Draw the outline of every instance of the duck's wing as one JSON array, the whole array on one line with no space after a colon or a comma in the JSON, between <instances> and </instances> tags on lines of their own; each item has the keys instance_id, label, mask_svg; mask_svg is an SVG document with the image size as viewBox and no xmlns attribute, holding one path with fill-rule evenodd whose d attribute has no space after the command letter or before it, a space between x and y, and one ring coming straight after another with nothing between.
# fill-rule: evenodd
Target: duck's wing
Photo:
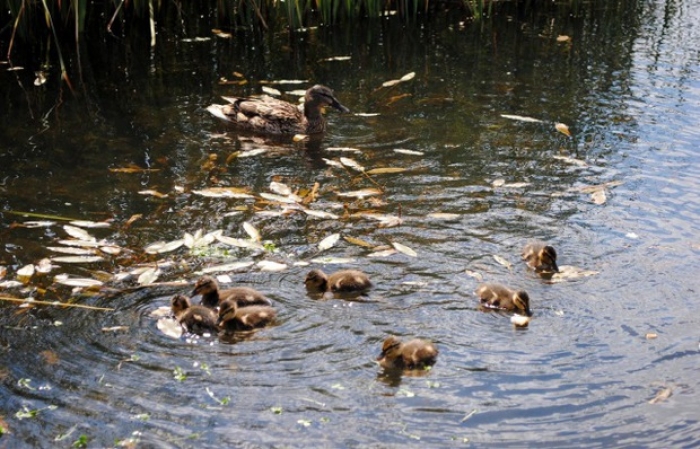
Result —
<instances>
[{"instance_id":1,"label":"duck's wing","mask_svg":"<svg viewBox=\"0 0 700 449\"><path fill-rule=\"evenodd\" d=\"M301 110L296 106L287 102L267 96L245 98L231 97L222 97L230 103L226 105L211 105L206 109L215 116L228 121L234 122L245 127L273 133L280 133L297 132L302 127L304 120Z\"/></svg>"}]
</instances>

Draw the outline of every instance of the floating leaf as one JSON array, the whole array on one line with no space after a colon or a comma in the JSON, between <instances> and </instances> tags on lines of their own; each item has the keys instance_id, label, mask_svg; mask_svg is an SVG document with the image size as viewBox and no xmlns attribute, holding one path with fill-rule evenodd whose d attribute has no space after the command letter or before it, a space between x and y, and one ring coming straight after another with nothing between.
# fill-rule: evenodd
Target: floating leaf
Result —
<instances>
[{"instance_id":1,"label":"floating leaf","mask_svg":"<svg viewBox=\"0 0 700 449\"><path fill-rule=\"evenodd\" d=\"M299 142L309 140L309 136L305 134L295 134L292 139L294 143L295 142Z\"/></svg>"},{"instance_id":2,"label":"floating leaf","mask_svg":"<svg viewBox=\"0 0 700 449\"><path fill-rule=\"evenodd\" d=\"M570 41L571 39L569 36L565 35L558 35L556 39L556 41L561 43Z\"/></svg>"},{"instance_id":3,"label":"floating leaf","mask_svg":"<svg viewBox=\"0 0 700 449\"><path fill-rule=\"evenodd\" d=\"M392 246L398 251L406 255L413 257L417 257L417 253L412 249L400 243L396 242L392 242Z\"/></svg>"},{"instance_id":4,"label":"floating leaf","mask_svg":"<svg viewBox=\"0 0 700 449\"><path fill-rule=\"evenodd\" d=\"M262 86L262 91L269 95L277 96L281 96L281 92L278 90L270 87L264 86Z\"/></svg>"},{"instance_id":5,"label":"floating leaf","mask_svg":"<svg viewBox=\"0 0 700 449\"><path fill-rule=\"evenodd\" d=\"M591 198L594 204L600 205L604 204L607 200L607 196L605 191L606 190L603 189L596 191L591 194Z\"/></svg>"},{"instance_id":6,"label":"floating leaf","mask_svg":"<svg viewBox=\"0 0 700 449\"><path fill-rule=\"evenodd\" d=\"M656 339L658 336L658 334L654 333L647 333L645 337L646 337L647 341L648 340Z\"/></svg>"},{"instance_id":7,"label":"floating leaf","mask_svg":"<svg viewBox=\"0 0 700 449\"><path fill-rule=\"evenodd\" d=\"M312 263L323 264L350 264L355 262L355 259L351 258L341 257L323 257L319 258L315 258L311 260Z\"/></svg>"},{"instance_id":8,"label":"floating leaf","mask_svg":"<svg viewBox=\"0 0 700 449\"><path fill-rule=\"evenodd\" d=\"M0 288L7 288L5 289L19 287L25 285L22 283L17 281L11 280L6 281L0 282Z\"/></svg>"},{"instance_id":9,"label":"floating leaf","mask_svg":"<svg viewBox=\"0 0 700 449\"><path fill-rule=\"evenodd\" d=\"M273 181L272 180L269 187L272 192L278 194L278 195L287 196L291 194L292 192L291 188L285 184Z\"/></svg>"},{"instance_id":10,"label":"floating leaf","mask_svg":"<svg viewBox=\"0 0 700 449\"><path fill-rule=\"evenodd\" d=\"M437 219L442 220L455 220L461 218L461 214L449 213L444 213L438 212L436 213L430 213L426 216L429 218Z\"/></svg>"},{"instance_id":11,"label":"floating leaf","mask_svg":"<svg viewBox=\"0 0 700 449\"><path fill-rule=\"evenodd\" d=\"M361 117L373 117L378 116L381 114L379 113L354 113L353 115Z\"/></svg>"},{"instance_id":12,"label":"floating leaf","mask_svg":"<svg viewBox=\"0 0 700 449\"><path fill-rule=\"evenodd\" d=\"M297 90L286 91L286 95L287 94L291 96L304 97L306 93L306 90L300 89L295 89Z\"/></svg>"},{"instance_id":13,"label":"floating leaf","mask_svg":"<svg viewBox=\"0 0 700 449\"><path fill-rule=\"evenodd\" d=\"M351 60L351 56L335 56L333 57L325 58L320 60L320 62L324 62L341 61L346 61Z\"/></svg>"},{"instance_id":14,"label":"floating leaf","mask_svg":"<svg viewBox=\"0 0 700 449\"><path fill-rule=\"evenodd\" d=\"M261 242L261 235L259 231L253 225L248 222L243 222L243 227L245 231L253 241L257 242Z\"/></svg>"},{"instance_id":15,"label":"floating leaf","mask_svg":"<svg viewBox=\"0 0 700 449\"><path fill-rule=\"evenodd\" d=\"M251 242L250 240L246 240L224 236L220 235L221 236L217 236L217 240L222 243L227 245L244 248L260 250L264 249L260 243Z\"/></svg>"},{"instance_id":16,"label":"floating leaf","mask_svg":"<svg viewBox=\"0 0 700 449\"><path fill-rule=\"evenodd\" d=\"M57 283L68 286L77 287L98 287L104 285L101 281L93 279L87 278L68 278L66 279L60 279L56 281Z\"/></svg>"},{"instance_id":17,"label":"floating leaf","mask_svg":"<svg viewBox=\"0 0 700 449\"><path fill-rule=\"evenodd\" d=\"M168 197L168 194L164 194L157 191L155 190L149 189L147 190L142 190L138 192L139 194L144 195L153 196L159 198L164 198Z\"/></svg>"},{"instance_id":18,"label":"floating leaf","mask_svg":"<svg viewBox=\"0 0 700 449\"><path fill-rule=\"evenodd\" d=\"M653 398L647 403L651 404L655 404L663 401L669 398L672 394L672 389L669 387L665 387L656 394L654 398Z\"/></svg>"},{"instance_id":19,"label":"floating leaf","mask_svg":"<svg viewBox=\"0 0 700 449\"><path fill-rule=\"evenodd\" d=\"M253 262L237 262L219 265L208 267L201 270L202 273L209 273L222 272L227 271L225 272L236 271L242 269L247 268L253 265Z\"/></svg>"},{"instance_id":20,"label":"floating leaf","mask_svg":"<svg viewBox=\"0 0 700 449\"><path fill-rule=\"evenodd\" d=\"M393 80L387 81L382 84L382 87L391 87L403 82L409 81L415 77L415 72L410 72L399 79L397 80Z\"/></svg>"},{"instance_id":21,"label":"floating leaf","mask_svg":"<svg viewBox=\"0 0 700 449\"><path fill-rule=\"evenodd\" d=\"M322 158L323 161L328 165L334 167L340 168L344 168L343 164L334 160L331 160L326 158Z\"/></svg>"},{"instance_id":22,"label":"floating leaf","mask_svg":"<svg viewBox=\"0 0 700 449\"><path fill-rule=\"evenodd\" d=\"M362 198L375 195L380 195L384 192L377 188L366 188L358 190L347 192L338 192L337 195L341 197L352 198Z\"/></svg>"},{"instance_id":23,"label":"floating leaf","mask_svg":"<svg viewBox=\"0 0 700 449\"><path fill-rule=\"evenodd\" d=\"M115 173L125 173L129 174L138 173L146 173L157 172L161 170L159 169L151 169L136 167L125 167L123 168L109 168L109 171Z\"/></svg>"},{"instance_id":24,"label":"floating leaf","mask_svg":"<svg viewBox=\"0 0 700 449\"><path fill-rule=\"evenodd\" d=\"M501 178L495 180L491 183L493 187L500 187L504 185L505 185L506 182L505 179Z\"/></svg>"},{"instance_id":25,"label":"floating leaf","mask_svg":"<svg viewBox=\"0 0 700 449\"><path fill-rule=\"evenodd\" d=\"M410 72L400 78L400 81L405 82L411 80L415 77L415 72Z\"/></svg>"},{"instance_id":26,"label":"floating leaf","mask_svg":"<svg viewBox=\"0 0 700 449\"><path fill-rule=\"evenodd\" d=\"M387 249L379 251L378 251L368 254L367 258L368 257L372 258L387 257L397 253L398 252L394 249Z\"/></svg>"},{"instance_id":27,"label":"floating leaf","mask_svg":"<svg viewBox=\"0 0 700 449\"><path fill-rule=\"evenodd\" d=\"M239 158L254 157L265 153L268 152L268 149L261 148L259 149L253 149L239 152L234 155Z\"/></svg>"},{"instance_id":28,"label":"floating leaf","mask_svg":"<svg viewBox=\"0 0 700 449\"><path fill-rule=\"evenodd\" d=\"M474 271L469 270L465 270L465 274L476 279L481 282L483 280L483 276L479 273Z\"/></svg>"},{"instance_id":29,"label":"floating leaf","mask_svg":"<svg viewBox=\"0 0 700 449\"><path fill-rule=\"evenodd\" d=\"M154 268L150 268L141 273L138 278L137 281L138 284L141 285L151 284L155 282L161 273L160 269L155 267Z\"/></svg>"},{"instance_id":30,"label":"floating leaf","mask_svg":"<svg viewBox=\"0 0 700 449\"><path fill-rule=\"evenodd\" d=\"M34 85L38 87L46 83L47 79L45 73L42 71L38 71L34 73L36 77L34 81Z\"/></svg>"},{"instance_id":31,"label":"floating leaf","mask_svg":"<svg viewBox=\"0 0 700 449\"><path fill-rule=\"evenodd\" d=\"M261 261L256 264L262 271L271 272L278 272L286 270L288 267L286 264L269 261Z\"/></svg>"},{"instance_id":32,"label":"floating leaf","mask_svg":"<svg viewBox=\"0 0 700 449\"><path fill-rule=\"evenodd\" d=\"M33 228L48 227L52 226L56 224L56 222L50 221L28 221L23 223L23 225L27 228Z\"/></svg>"},{"instance_id":33,"label":"floating leaf","mask_svg":"<svg viewBox=\"0 0 700 449\"><path fill-rule=\"evenodd\" d=\"M253 196L247 193L245 193L245 189L232 187L213 187L209 188L200 190L193 190L192 193L198 195L206 197L219 198L229 198L246 199L253 198Z\"/></svg>"},{"instance_id":34,"label":"floating leaf","mask_svg":"<svg viewBox=\"0 0 700 449\"><path fill-rule=\"evenodd\" d=\"M289 204L293 204L301 202L301 198L295 195L285 196L263 192L259 194L261 197L270 201L284 203Z\"/></svg>"},{"instance_id":35,"label":"floating leaf","mask_svg":"<svg viewBox=\"0 0 700 449\"><path fill-rule=\"evenodd\" d=\"M493 255L493 258L500 264L504 266L510 270L512 268L512 264L504 258L501 256L497 255Z\"/></svg>"},{"instance_id":36,"label":"floating leaf","mask_svg":"<svg viewBox=\"0 0 700 449\"><path fill-rule=\"evenodd\" d=\"M503 188L523 188L528 186L531 185L530 183L522 182L518 183L510 183L502 185Z\"/></svg>"},{"instance_id":37,"label":"floating leaf","mask_svg":"<svg viewBox=\"0 0 700 449\"><path fill-rule=\"evenodd\" d=\"M563 265L558 267L560 272L554 274L551 279L551 282L560 282L569 279L575 279L595 275L599 273L598 271L584 270L574 266Z\"/></svg>"},{"instance_id":38,"label":"floating leaf","mask_svg":"<svg viewBox=\"0 0 700 449\"><path fill-rule=\"evenodd\" d=\"M281 80L268 80L262 81L259 83L264 84L302 84L307 83L310 81L306 79L302 80L292 79L286 80L288 79L283 79ZM306 91L302 91L302 95L305 94Z\"/></svg>"},{"instance_id":39,"label":"floating leaf","mask_svg":"<svg viewBox=\"0 0 700 449\"><path fill-rule=\"evenodd\" d=\"M52 251L66 254L81 255L89 255L96 254L96 250L87 248L77 247L47 247L47 249Z\"/></svg>"},{"instance_id":40,"label":"floating leaf","mask_svg":"<svg viewBox=\"0 0 700 449\"><path fill-rule=\"evenodd\" d=\"M35 271L35 268L33 264L28 264L23 267L17 271L16 276L22 278L29 278L33 276Z\"/></svg>"},{"instance_id":41,"label":"floating leaf","mask_svg":"<svg viewBox=\"0 0 700 449\"><path fill-rule=\"evenodd\" d=\"M319 251L322 251L330 248L336 244L340 237L340 234L336 233L335 233L323 239L318 245Z\"/></svg>"},{"instance_id":42,"label":"floating leaf","mask_svg":"<svg viewBox=\"0 0 700 449\"><path fill-rule=\"evenodd\" d=\"M406 149L394 149L393 151L400 154L413 155L419 156L423 156L424 154L423 152Z\"/></svg>"},{"instance_id":43,"label":"floating leaf","mask_svg":"<svg viewBox=\"0 0 700 449\"><path fill-rule=\"evenodd\" d=\"M304 212L308 215L316 218L327 219L338 219L339 217L338 215L328 212L314 210L308 209L304 209Z\"/></svg>"},{"instance_id":44,"label":"floating leaf","mask_svg":"<svg viewBox=\"0 0 700 449\"><path fill-rule=\"evenodd\" d=\"M95 241L96 239L85 230L75 226L69 225L64 225L63 227L67 234L75 238L80 240Z\"/></svg>"},{"instance_id":45,"label":"floating leaf","mask_svg":"<svg viewBox=\"0 0 700 449\"><path fill-rule=\"evenodd\" d=\"M224 39L230 39L233 37L231 33L225 32L219 29L212 29L212 33L216 35L218 37Z\"/></svg>"},{"instance_id":46,"label":"floating leaf","mask_svg":"<svg viewBox=\"0 0 700 449\"><path fill-rule=\"evenodd\" d=\"M534 123L543 123L543 121L535 118L524 116L517 115L501 114L501 117L508 119L525 122Z\"/></svg>"},{"instance_id":47,"label":"floating leaf","mask_svg":"<svg viewBox=\"0 0 700 449\"><path fill-rule=\"evenodd\" d=\"M588 165L585 161L565 156L556 155L551 157L553 157L553 159L560 160L564 162L582 167L588 167Z\"/></svg>"},{"instance_id":48,"label":"floating leaf","mask_svg":"<svg viewBox=\"0 0 700 449\"><path fill-rule=\"evenodd\" d=\"M382 168L375 168L368 171L366 173L370 175L383 174L388 174L399 173L407 171L408 170L404 168L390 167L386 167Z\"/></svg>"},{"instance_id":49,"label":"floating leaf","mask_svg":"<svg viewBox=\"0 0 700 449\"><path fill-rule=\"evenodd\" d=\"M107 228L111 227L111 223L104 221L97 222L93 221L81 220L76 220L68 222L73 226L87 228Z\"/></svg>"},{"instance_id":50,"label":"floating leaf","mask_svg":"<svg viewBox=\"0 0 700 449\"><path fill-rule=\"evenodd\" d=\"M122 252L122 248L112 245L108 245L110 246L100 246L100 251L110 255L118 255Z\"/></svg>"},{"instance_id":51,"label":"floating leaf","mask_svg":"<svg viewBox=\"0 0 700 449\"><path fill-rule=\"evenodd\" d=\"M358 162L353 159L350 158L340 157L340 162L345 166L356 170L360 172L364 172L364 167L358 163Z\"/></svg>"},{"instance_id":52,"label":"floating leaf","mask_svg":"<svg viewBox=\"0 0 700 449\"><path fill-rule=\"evenodd\" d=\"M90 263L99 262L104 260L104 258L100 256L60 256L56 257L52 257L51 260L52 262L65 263Z\"/></svg>"},{"instance_id":53,"label":"floating leaf","mask_svg":"<svg viewBox=\"0 0 700 449\"><path fill-rule=\"evenodd\" d=\"M556 123L555 125L555 129L561 133L569 137L573 137L572 136L569 129L567 125L562 123Z\"/></svg>"},{"instance_id":54,"label":"floating leaf","mask_svg":"<svg viewBox=\"0 0 700 449\"><path fill-rule=\"evenodd\" d=\"M181 337L183 333L183 329L179 322L173 318L165 317L158 320L157 324L157 328L164 334L170 337L177 339Z\"/></svg>"},{"instance_id":55,"label":"floating leaf","mask_svg":"<svg viewBox=\"0 0 700 449\"><path fill-rule=\"evenodd\" d=\"M516 314L511 317L511 323L516 327L526 327L529 325L530 319L529 317Z\"/></svg>"},{"instance_id":56,"label":"floating leaf","mask_svg":"<svg viewBox=\"0 0 700 449\"><path fill-rule=\"evenodd\" d=\"M343 236L344 240L345 240L350 243L355 245L370 248L374 246L374 245L361 239L350 236Z\"/></svg>"},{"instance_id":57,"label":"floating leaf","mask_svg":"<svg viewBox=\"0 0 700 449\"><path fill-rule=\"evenodd\" d=\"M161 242L163 241L156 242L146 247L144 251L149 254L160 254L174 251L184 245L184 239L179 239L169 242Z\"/></svg>"},{"instance_id":58,"label":"floating leaf","mask_svg":"<svg viewBox=\"0 0 700 449\"><path fill-rule=\"evenodd\" d=\"M360 149L348 147L330 147L325 149L327 150L325 151L338 152L346 152L359 153L363 153Z\"/></svg>"}]
</instances>

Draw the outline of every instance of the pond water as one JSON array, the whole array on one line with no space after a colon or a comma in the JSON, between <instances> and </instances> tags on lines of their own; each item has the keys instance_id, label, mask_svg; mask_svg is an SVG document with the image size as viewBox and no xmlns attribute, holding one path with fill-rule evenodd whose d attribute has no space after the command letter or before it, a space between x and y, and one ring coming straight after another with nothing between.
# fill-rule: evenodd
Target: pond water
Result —
<instances>
[{"instance_id":1,"label":"pond water","mask_svg":"<svg viewBox=\"0 0 700 449\"><path fill-rule=\"evenodd\" d=\"M1 72L0 265L7 270L2 281L15 280L18 269L61 254L49 250L67 236L62 218L110 222L110 227L86 230L122 248L121 253L90 264L57 263L51 274L34 274L24 286L2 288L0 296L80 303L113 311L0 303L1 447L69 447L84 434L90 447L401 447L692 447L700 437L697 309L700 200L700 132L695 124L700 111L700 11L690 2L645 2L624 12L591 10L579 15L505 15L484 26L451 16L407 25L391 19L343 27L323 27L292 33L236 33L231 40L210 36L209 17L182 33L161 33L152 52L140 41L108 39L84 43L81 82L73 93L60 88L56 66L42 88L33 87L33 70ZM188 293L204 268L232 262L252 262L248 267L225 272L232 284L254 286L272 299L280 317L274 326L241 338L219 340L216 336L171 338L160 331L152 314L176 293ZM262 81L305 80L300 84L266 85L287 92L323 82L354 114L328 113L328 132L306 143L242 133L210 116L204 108L222 96L261 93ZM384 373L374 362L385 336L432 339L440 350L437 365L425 373ZM357 300L310 298L302 282L309 269L360 268L370 275L376 287ZM480 282L500 282L529 292L534 315L528 328L514 329L507 314L480 312L474 291ZM553 283L539 278L520 261L520 249L530 239L543 239L557 248L560 263L596 273ZM219 230L228 237L249 239L242 223L251 223L268 243L266 251L217 244L147 255L148 244ZM297 209L278 215L283 205L262 198L275 180L305 195L318 183L317 198L304 207L338 215L336 219L311 217ZM103 280L100 291L75 292L53 280L55 275ZM405 172L368 175L325 163L350 157L366 168L405 168ZM244 187L253 198L209 198L194 192L214 187ZM138 273L124 278L112 276L158 266L160 285L136 289ZM371 257L377 247L401 243L416 252ZM361 199L343 198L340 194L372 187L382 193ZM331 249L319 250L319 241L338 232L342 237ZM413 79L388 88L381 84L413 72ZM287 264L283 271L264 271L262 261ZM568 124L572 138L556 130L555 123ZM39 219L54 222L38 228L23 225ZM253 148L266 151L249 157L236 157ZM387 225L369 213L395 217ZM131 166L152 171L118 172ZM354 148L361 152L337 152L332 148ZM502 115L533 117L537 123Z\"/></svg>"}]
</instances>

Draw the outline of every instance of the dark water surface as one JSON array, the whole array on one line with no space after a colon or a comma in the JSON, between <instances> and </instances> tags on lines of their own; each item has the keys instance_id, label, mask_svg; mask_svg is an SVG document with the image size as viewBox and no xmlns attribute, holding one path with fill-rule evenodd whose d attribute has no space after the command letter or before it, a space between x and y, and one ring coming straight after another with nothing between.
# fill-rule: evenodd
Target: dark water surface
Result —
<instances>
[{"instance_id":1,"label":"dark water surface","mask_svg":"<svg viewBox=\"0 0 700 449\"><path fill-rule=\"evenodd\" d=\"M62 223L31 229L16 225L41 218L24 216L17 211L87 220L112 220L111 228L88 230L124 248L122 254L94 264L62 264L49 274L35 274L25 287L0 289L0 296L68 301L72 290L52 281L60 273L106 281L99 295L77 297L80 303L116 309L112 312L0 303L0 424L8 432L0 437L0 447L68 447L84 433L93 447L109 447L128 440L142 447L694 447L700 438L697 307L700 200L700 132L696 122L700 112L700 12L692 2L657 2L624 12L594 11L578 16L504 17L489 25L461 24L458 18L406 25L390 19L346 28L323 27L292 34L275 32L262 40L248 33L196 42L214 26L205 19L186 35L162 33L151 54L143 43L111 39L85 43L82 84L73 95L64 89L60 106L57 67L43 88L33 87L33 69L0 73L0 237L0 265L8 269L3 281L14 280L19 268L56 254L46 248L67 237ZM254 286L272 298L280 317L276 326L228 343L214 337L173 339L160 332L150 314L177 293L188 293L201 268L237 261L286 263L287 270L269 273L256 265L228 274L236 283ZM262 80L309 80L272 86L285 91L326 83L352 111L378 116L328 114L329 130L321 139L300 143L240 133L208 115L204 108L222 95L259 94ZM317 257L352 258L353 262L322 266L328 271L348 266L365 270L377 286L358 301L310 299L301 282ZM306 192L318 181L319 197L309 208L340 214L341 219L319 219L297 212L277 217L259 213L281 207L256 199L205 198L192 192L214 186L247 187L252 195L268 191L272 180ZM436 367L420 376L387 376L373 362L387 334L431 338L441 349ZM477 311L475 274L528 291L535 315L528 329L514 330L507 316ZM252 223L277 250L259 251L220 246L153 255L142 251L149 243L178 239L186 232L222 230L226 236L246 238L242 222ZM559 249L560 263L599 273L554 284L541 281L519 261L520 247L531 238L545 239ZM317 243L334 232L378 245L404 244L419 254L369 257L373 250L342 240L321 253ZM158 263L161 282L184 280L191 284L119 291L136 285L135 276L120 281L109 276ZM405 173L365 176L324 163L324 159L353 158L367 168L402 167ZM350 214L369 211L402 216L402 226L382 227L376 219L342 215L345 202ZM385 193L359 201L339 198L338 193L377 186ZM605 204L595 204L587 187L605 184ZM248 85L218 85L220 76L236 81L233 71L245 75ZM416 78L389 89L380 84L411 72ZM262 148L268 152L248 158L229 158L233 152ZM159 170L148 173L116 173L109 170L133 166ZM507 119L501 113L543 119L539 124ZM553 129L556 121L570 125L571 139ZM332 153L334 147L358 148L362 153ZM335 56L351 56L350 61L321 61ZM495 254L512 263L510 268L496 261ZM154 189L168 197L139 194ZM649 403L663 390L671 396Z\"/></svg>"}]
</instances>

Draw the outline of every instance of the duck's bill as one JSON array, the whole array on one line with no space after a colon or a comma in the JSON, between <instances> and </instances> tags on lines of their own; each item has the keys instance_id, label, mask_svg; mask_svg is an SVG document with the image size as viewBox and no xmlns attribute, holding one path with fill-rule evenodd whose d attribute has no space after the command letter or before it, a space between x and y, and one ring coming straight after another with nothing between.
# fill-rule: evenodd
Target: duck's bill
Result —
<instances>
[{"instance_id":1,"label":"duck's bill","mask_svg":"<svg viewBox=\"0 0 700 449\"><path fill-rule=\"evenodd\" d=\"M349 109L340 103L335 99L333 99L333 103L330 105L334 108L344 113L349 113L350 111Z\"/></svg>"}]
</instances>

